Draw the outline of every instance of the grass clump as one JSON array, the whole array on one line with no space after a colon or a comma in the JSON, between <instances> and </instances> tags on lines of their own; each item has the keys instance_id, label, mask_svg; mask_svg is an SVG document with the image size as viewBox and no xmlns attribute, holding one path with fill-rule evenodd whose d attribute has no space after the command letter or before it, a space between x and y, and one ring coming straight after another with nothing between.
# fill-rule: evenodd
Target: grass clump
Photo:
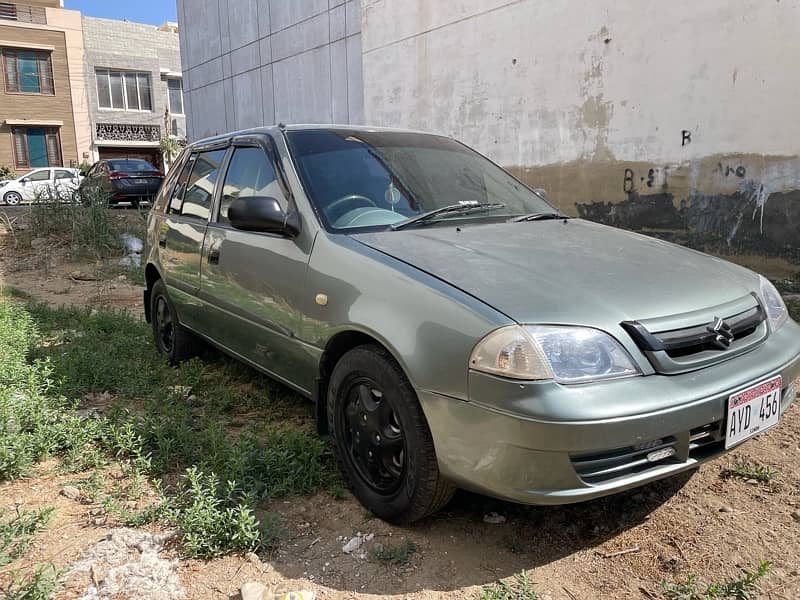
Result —
<instances>
[{"instance_id":1,"label":"grass clump","mask_svg":"<svg viewBox=\"0 0 800 600\"><path fill-rule=\"evenodd\" d=\"M763 466L745 463L736 463L733 467L722 471L720 475L724 478L737 478L747 480L754 480L760 483L769 483L776 477L777 471Z\"/></svg>"},{"instance_id":2,"label":"grass clump","mask_svg":"<svg viewBox=\"0 0 800 600\"><path fill-rule=\"evenodd\" d=\"M32 572L25 575L17 573L12 574L10 583L4 588L0 588L4 600L50 600L58 585L58 573L52 565L39 565Z\"/></svg>"},{"instance_id":3,"label":"grass clump","mask_svg":"<svg viewBox=\"0 0 800 600\"><path fill-rule=\"evenodd\" d=\"M38 337L38 332L29 314L18 305L0 298L0 358L0 481L23 477L29 474L34 464L50 456L63 454L91 446L101 433L100 423L84 422L69 410L72 406L62 397L55 394L50 363L45 360L27 361L32 345Z\"/></svg>"},{"instance_id":4,"label":"grass clump","mask_svg":"<svg viewBox=\"0 0 800 600\"><path fill-rule=\"evenodd\" d=\"M483 588L478 600L538 600L539 596L534 589L532 584L526 571L522 572L514 576L514 580L510 583L499 581Z\"/></svg>"},{"instance_id":5,"label":"grass clump","mask_svg":"<svg viewBox=\"0 0 800 600\"><path fill-rule=\"evenodd\" d=\"M0 480L28 475L36 462L51 454L61 457L61 472L90 472L78 483L93 499L126 524L134 527L157 521L177 527L185 555L209 559L229 552L257 550L272 545L277 537L277 518L270 514L255 516L259 500L319 491L338 482L329 451L309 426L288 427L284 415L292 414L295 397L234 361L206 362L196 359L172 370L153 348L148 325L126 313L75 309L54 309L0 295L0 346L8 349L0 358ZM103 418L80 418L74 410L82 400L90 403L99 396L117 403ZM141 498L148 479L154 483L160 500L143 510L133 513L124 500ZM125 482L108 491L97 473L112 461L119 465ZM252 410L244 419L235 413L244 407Z\"/></svg>"},{"instance_id":6,"label":"grass clump","mask_svg":"<svg viewBox=\"0 0 800 600\"><path fill-rule=\"evenodd\" d=\"M676 584L667 582L662 583L664 595L668 600L748 600L756 597L760 589L759 582L768 572L771 562L761 560L754 571L744 570L739 578L722 583L711 583L703 585L694 574L689 574L685 582Z\"/></svg>"},{"instance_id":7,"label":"grass clump","mask_svg":"<svg viewBox=\"0 0 800 600\"><path fill-rule=\"evenodd\" d=\"M6 565L21 557L26 552L32 536L38 531L45 527L49 521L54 509L49 507L36 510L24 510L17 509L15 516L5 521L4 513L0 510L0 566Z\"/></svg>"},{"instance_id":8,"label":"grass clump","mask_svg":"<svg viewBox=\"0 0 800 600\"><path fill-rule=\"evenodd\" d=\"M373 559L386 564L397 565L404 565L408 563L417 550L416 545L411 541L406 541L400 544L387 546L383 545L376 546L372 548L370 553Z\"/></svg>"}]
</instances>

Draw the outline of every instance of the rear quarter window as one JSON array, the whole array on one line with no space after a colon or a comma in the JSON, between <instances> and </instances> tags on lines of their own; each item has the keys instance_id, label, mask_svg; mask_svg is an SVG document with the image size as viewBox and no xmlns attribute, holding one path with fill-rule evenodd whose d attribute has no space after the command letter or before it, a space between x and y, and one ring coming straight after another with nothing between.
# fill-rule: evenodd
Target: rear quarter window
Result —
<instances>
[{"instance_id":1,"label":"rear quarter window","mask_svg":"<svg viewBox=\"0 0 800 600\"><path fill-rule=\"evenodd\" d=\"M152 210L162 213L165 212L168 201L171 195L178 177L181 172L185 159L189 152L188 148L183 151L177 158L167 173L160 189Z\"/></svg>"}]
</instances>

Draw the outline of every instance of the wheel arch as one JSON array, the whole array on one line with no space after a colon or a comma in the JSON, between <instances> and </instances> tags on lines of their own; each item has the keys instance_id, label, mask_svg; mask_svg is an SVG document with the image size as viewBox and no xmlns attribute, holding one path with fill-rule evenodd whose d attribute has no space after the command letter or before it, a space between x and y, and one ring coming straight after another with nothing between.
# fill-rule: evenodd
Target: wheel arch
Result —
<instances>
[{"instance_id":1,"label":"wheel arch","mask_svg":"<svg viewBox=\"0 0 800 600\"><path fill-rule=\"evenodd\" d=\"M156 266L152 263L148 263L145 268L145 281L146 285L144 293L144 306L145 318L147 323L151 323L151 313L150 298L153 285L160 279L162 279L161 275Z\"/></svg>"},{"instance_id":2,"label":"wheel arch","mask_svg":"<svg viewBox=\"0 0 800 600\"><path fill-rule=\"evenodd\" d=\"M328 385L335 366L346 353L355 348L366 345L377 345L386 351L399 366L404 375L408 378L408 372L392 347L374 333L353 328L349 328L338 332L329 339L319 361L318 372L313 392L313 397L315 408L315 417L319 434L325 436L328 432L327 409Z\"/></svg>"}]
</instances>

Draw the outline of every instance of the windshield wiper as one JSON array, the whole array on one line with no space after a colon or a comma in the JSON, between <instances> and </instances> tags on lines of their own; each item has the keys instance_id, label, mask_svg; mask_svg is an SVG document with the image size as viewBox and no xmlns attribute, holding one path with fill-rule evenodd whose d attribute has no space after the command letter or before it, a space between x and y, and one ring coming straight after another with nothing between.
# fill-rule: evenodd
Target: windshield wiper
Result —
<instances>
[{"instance_id":1,"label":"windshield wiper","mask_svg":"<svg viewBox=\"0 0 800 600\"><path fill-rule=\"evenodd\" d=\"M440 215L457 214L468 214L505 208L505 204L499 203L460 203L442 207L420 214L390 225L391 230L399 230L415 224L423 223L429 221L435 217Z\"/></svg>"},{"instance_id":2,"label":"windshield wiper","mask_svg":"<svg viewBox=\"0 0 800 600\"><path fill-rule=\"evenodd\" d=\"M513 218L509 221L512 222L535 221L544 220L569 219L570 217L561 213L553 212L540 212L538 213L533 213Z\"/></svg>"}]
</instances>

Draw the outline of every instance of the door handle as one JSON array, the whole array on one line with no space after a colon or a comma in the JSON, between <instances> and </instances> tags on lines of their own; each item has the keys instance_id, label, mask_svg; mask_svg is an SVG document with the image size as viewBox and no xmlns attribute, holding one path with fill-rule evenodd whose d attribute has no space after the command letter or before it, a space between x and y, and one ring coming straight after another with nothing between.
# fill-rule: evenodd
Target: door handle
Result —
<instances>
[{"instance_id":1,"label":"door handle","mask_svg":"<svg viewBox=\"0 0 800 600\"><path fill-rule=\"evenodd\" d=\"M208 263L211 264L219 264L220 257L220 253L218 249L212 249L209 251L208 258Z\"/></svg>"},{"instance_id":2,"label":"door handle","mask_svg":"<svg viewBox=\"0 0 800 600\"><path fill-rule=\"evenodd\" d=\"M166 238L162 239L159 239L158 243L159 247L164 248L168 247L167 246L167 242Z\"/></svg>"}]
</instances>

